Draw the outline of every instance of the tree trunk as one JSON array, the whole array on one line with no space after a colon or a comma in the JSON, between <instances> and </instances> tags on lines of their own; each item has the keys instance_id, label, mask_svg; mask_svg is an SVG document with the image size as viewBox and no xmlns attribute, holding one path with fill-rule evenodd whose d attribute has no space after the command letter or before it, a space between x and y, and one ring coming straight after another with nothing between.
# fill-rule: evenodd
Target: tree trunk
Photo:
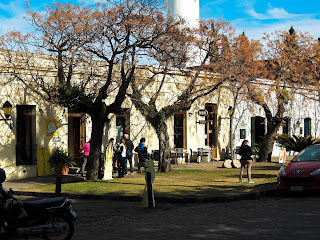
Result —
<instances>
[{"instance_id":1,"label":"tree trunk","mask_svg":"<svg viewBox=\"0 0 320 240\"><path fill-rule=\"evenodd\" d=\"M92 116L92 130L90 146L90 153L88 161L88 166L87 179L92 180L97 180L98 178L98 174L100 162L101 152L102 140L104 123L103 119L103 115L102 113L97 116Z\"/></svg>"},{"instance_id":2,"label":"tree trunk","mask_svg":"<svg viewBox=\"0 0 320 240\"><path fill-rule=\"evenodd\" d=\"M233 133L232 135L233 129L233 113L230 117L230 124L229 139L230 143L229 146L230 144L229 148L231 160L235 159L234 158L233 145Z\"/></svg>"},{"instance_id":3,"label":"tree trunk","mask_svg":"<svg viewBox=\"0 0 320 240\"><path fill-rule=\"evenodd\" d=\"M268 133L267 133L261 144L260 148L259 161L262 162L267 162L268 160L268 156L273 153L272 152L274 143L274 134Z\"/></svg>"},{"instance_id":4,"label":"tree trunk","mask_svg":"<svg viewBox=\"0 0 320 240\"><path fill-rule=\"evenodd\" d=\"M271 124L267 126L267 132L265 137L264 138L260 147L259 160L261 162L267 162L268 160L271 161L270 157L271 157L272 152L275 140L275 136L280 126L281 121L275 121L280 123Z\"/></svg>"},{"instance_id":5,"label":"tree trunk","mask_svg":"<svg viewBox=\"0 0 320 240\"><path fill-rule=\"evenodd\" d=\"M171 170L171 159L170 157L171 153L169 141L169 137L167 129L167 126L165 122L161 122L163 123L160 123L158 128L156 128L159 141L159 162L158 171L161 172L167 172Z\"/></svg>"}]
</instances>

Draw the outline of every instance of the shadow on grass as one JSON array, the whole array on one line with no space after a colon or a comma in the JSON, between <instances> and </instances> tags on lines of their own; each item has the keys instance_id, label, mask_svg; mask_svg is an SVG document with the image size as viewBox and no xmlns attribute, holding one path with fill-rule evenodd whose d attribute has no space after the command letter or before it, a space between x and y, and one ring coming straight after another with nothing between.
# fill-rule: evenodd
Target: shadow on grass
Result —
<instances>
[{"instance_id":1,"label":"shadow on grass","mask_svg":"<svg viewBox=\"0 0 320 240\"><path fill-rule=\"evenodd\" d=\"M227 183L223 180L222 184L215 184L210 181L209 180L208 184L200 185L183 185L175 183L165 182L159 182L154 184L154 189L156 198L190 199L199 199L216 198L220 198L237 194L250 193L258 191L262 191L271 189L275 189L276 184L263 184L257 185L245 183L242 184L238 183ZM88 188L84 191L80 191L84 194L88 194L91 195L95 194L107 196L123 196L121 197L131 196L136 197L141 195L145 186L145 183L129 182L118 182L103 182L97 183L103 185L107 184L112 187L103 192L103 188L101 189L97 186L92 185L90 189L88 185ZM70 193L71 192L76 193L78 188L72 188L69 184L70 188L66 186L62 188L66 190L68 189Z\"/></svg>"},{"instance_id":2,"label":"shadow on grass","mask_svg":"<svg viewBox=\"0 0 320 240\"><path fill-rule=\"evenodd\" d=\"M140 186L138 185L142 186L140 185L145 185L145 183L136 183L122 182L105 182L108 184L114 184L127 185L131 185Z\"/></svg>"},{"instance_id":3,"label":"shadow on grass","mask_svg":"<svg viewBox=\"0 0 320 240\"><path fill-rule=\"evenodd\" d=\"M184 177L185 178L179 177L159 177L156 179L166 179L181 180L181 181L185 180L197 182L210 182L215 183L213 182L219 183L223 183L228 181L223 180L219 180L205 179L195 179L191 177L190 178Z\"/></svg>"},{"instance_id":4,"label":"shadow on grass","mask_svg":"<svg viewBox=\"0 0 320 240\"><path fill-rule=\"evenodd\" d=\"M253 193L276 189L276 183L268 183L266 184L257 185L253 186L248 184L235 185L235 184L231 185L217 186L207 186L204 188L199 187L195 187L188 189L176 189L174 192L161 189L159 192L155 187L155 197L162 197L179 199L183 200L184 199L203 199L218 198L222 198L234 195L244 194L245 193L249 193L247 194Z\"/></svg>"},{"instance_id":5,"label":"shadow on grass","mask_svg":"<svg viewBox=\"0 0 320 240\"><path fill-rule=\"evenodd\" d=\"M254 166L253 164L252 169L253 170L268 170L272 171L279 170L282 165L280 164L279 164L275 166Z\"/></svg>"},{"instance_id":6,"label":"shadow on grass","mask_svg":"<svg viewBox=\"0 0 320 240\"><path fill-rule=\"evenodd\" d=\"M251 176L254 179L266 179L275 178L278 176L275 174L256 174L252 173ZM235 178L239 178L239 174L237 175L230 175L230 177ZM245 174L244 173L243 178L247 178L247 175Z\"/></svg>"},{"instance_id":7,"label":"shadow on grass","mask_svg":"<svg viewBox=\"0 0 320 240\"><path fill-rule=\"evenodd\" d=\"M252 174L252 178L261 178L259 179L268 178L274 178L278 176L274 174Z\"/></svg>"},{"instance_id":8,"label":"shadow on grass","mask_svg":"<svg viewBox=\"0 0 320 240\"><path fill-rule=\"evenodd\" d=\"M218 201L226 201L246 199L256 199L266 197L305 198L303 197L315 197L320 198L320 191L295 192L277 190L277 185L274 181L273 183L267 183L258 185L242 184L233 184L221 186L206 186L202 187L188 186L178 186L179 188L168 190L164 189L171 186L166 185L156 186L155 185L154 190L156 201L171 202L179 203L183 204L188 203ZM104 196L117 197L132 197L139 200L143 191L141 193L128 195L128 192L121 190L104 194ZM88 194L94 194L94 191L89 191Z\"/></svg>"}]
</instances>

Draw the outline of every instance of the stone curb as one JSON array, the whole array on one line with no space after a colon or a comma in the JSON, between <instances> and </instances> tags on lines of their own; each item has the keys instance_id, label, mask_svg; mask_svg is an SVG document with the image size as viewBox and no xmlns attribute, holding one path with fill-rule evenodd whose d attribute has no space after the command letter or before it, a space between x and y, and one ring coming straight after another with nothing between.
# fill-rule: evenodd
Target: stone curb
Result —
<instances>
[{"instance_id":1,"label":"stone curb","mask_svg":"<svg viewBox=\"0 0 320 240\"><path fill-rule=\"evenodd\" d=\"M215 197L193 198L177 198L159 197L155 197L155 202L179 203L182 204L198 203L221 202L226 202L242 200L250 200L263 198L267 197L280 196L280 192L276 189L271 189L273 190L260 191L248 193L233 194L233 195ZM61 196L67 197L73 199L99 200L127 201L130 202L140 202L142 197L134 196L111 196L105 195L83 194L72 194L62 193ZM49 198L55 197L55 193L37 192L19 191L15 191L13 195L24 196L29 196Z\"/></svg>"}]
</instances>

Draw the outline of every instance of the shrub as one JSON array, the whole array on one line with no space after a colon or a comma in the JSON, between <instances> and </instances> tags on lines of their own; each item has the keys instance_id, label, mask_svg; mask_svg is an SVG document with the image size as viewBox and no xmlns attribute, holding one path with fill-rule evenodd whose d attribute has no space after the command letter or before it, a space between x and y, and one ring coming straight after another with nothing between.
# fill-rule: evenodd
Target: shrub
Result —
<instances>
[{"instance_id":1,"label":"shrub","mask_svg":"<svg viewBox=\"0 0 320 240\"><path fill-rule=\"evenodd\" d=\"M288 150L299 152L303 149L311 145L317 144L320 143L320 138L314 138L311 136L304 137L300 136L296 136L294 135L292 136L288 134L281 134L276 137L276 142L281 146L287 149Z\"/></svg>"},{"instance_id":2,"label":"shrub","mask_svg":"<svg viewBox=\"0 0 320 240\"><path fill-rule=\"evenodd\" d=\"M50 155L49 163L50 163L52 167L57 168L61 168L66 165L67 166L73 166L75 163L72 156L65 150L61 148L57 147L59 148L55 148Z\"/></svg>"}]
</instances>

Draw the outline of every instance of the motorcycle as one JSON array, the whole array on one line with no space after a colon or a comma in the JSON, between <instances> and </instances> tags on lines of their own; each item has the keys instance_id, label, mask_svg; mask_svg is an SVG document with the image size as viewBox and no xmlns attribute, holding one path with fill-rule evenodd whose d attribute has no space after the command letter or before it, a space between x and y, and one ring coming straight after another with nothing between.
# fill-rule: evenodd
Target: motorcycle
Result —
<instances>
[{"instance_id":1,"label":"motorcycle","mask_svg":"<svg viewBox=\"0 0 320 240\"><path fill-rule=\"evenodd\" d=\"M72 209L70 200L62 197L51 198L33 201L26 201L21 203L13 196L14 192L10 187L9 192L2 188L3 178L3 169L0 169L0 237L2 229L7 236L15 236L22 237L26 239L33 237L41 238L47 240L57 239L65 240L69 240L72 238L74 231L74 226L72 222L76 220L77 214Z\"/></svg>"}]
</instances>

